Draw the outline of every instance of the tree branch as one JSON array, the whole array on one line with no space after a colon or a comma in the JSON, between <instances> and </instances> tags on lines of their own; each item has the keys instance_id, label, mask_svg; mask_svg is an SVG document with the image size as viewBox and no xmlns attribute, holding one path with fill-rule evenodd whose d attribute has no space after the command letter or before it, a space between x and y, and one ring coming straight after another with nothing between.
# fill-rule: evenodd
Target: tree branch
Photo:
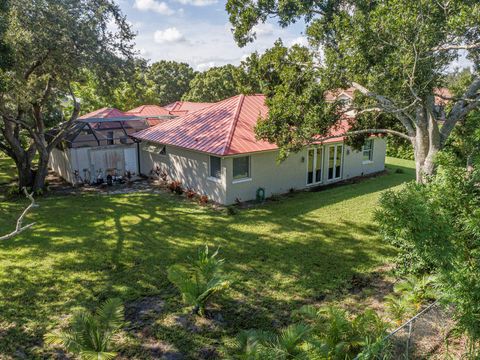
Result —
<instances>
[{"instance_id":1,"label":"tree branch","mask_svg":"<svg viewBox=\"0 0 480 360\"><path fill-rule=\"evenodd\" d=\"M448 44L439 46L432 48L432 52L439 51L459 50L468 50L473 49L480 48L480 41L479 43L467 44L460 45L452 44Z\"/></svg>"},{"instance_id":2,"label":"tree branch","mask_svg":"<svg viewBox=\"0 0 480 360\"><path fill-rule=\"evenodd\" d=\"M51 151L58 143L58 142L62 140L66 133L70 128L70 127L77 119L80 112L80 104L77 100L70 85L69 87L70 94L72 97L73 103L73 110L71 115L68 121L64 122L60 127L58 132L48 144L48 151Z\"/></svg>"},{"instance_id":3,"label":"tree branch","mask_svg":"<svg viewBox=\"0 0 480 360\"><path fill-rule=\"evenodd\" d=\"M366 96L370 97L375 99L381 108L385 111L389 113L395 114L395 115L405 127L409 136L411 137L415 135L415 130L413 126L412 121L409 116L409 115L405 113L403 109L398 108L392 101L384 96L374 93L358 83L352 82L351 84L355 89L359 91Z\"/></svg>"},{"instance_id":4,"label":"tree branch","mask_svg":"<svg viewBox=\"0 0 480 360\"><path fill-rule=\"evenodd\" d=\"M35 222L22 226L23 221L28 212L32 209L32 208L37 206L33 197L33 193L29 194L26 189L25 186L23 189L26 196L31 202L29 206L27 206L20 216L17 221L15 230L12 232L6 235L0 237L0 241L9 239L17 235L35 225Z\"/></svg>"},{"instance_id":5,"label":"tree branch","mask_svg":"<svg viewBox=\"0 0 480 360\"><path fill-rule=\"evenodd\" d=\"M393 135L401 137L410 141L412 141L412 137L408 135L401 132L389 129L361 129L363 130L359 130L347 132L343 134L338 135L334 135L320 138L315 140L315 142L323 142L327 140L332 139L343 137L350 137L356 135L369 133L370 134L379 134L381 133Z\"/></svg>"},{"instance_id":6,"label":"tree branch","mask_svg":"<svg viewBox=\"0 0 480 360\"><path fill-rule=\"evenodd\" d=\"M462 119L472 110L480 106L480 95L478 92L480 89L480 77L476 77L472 82L460 99L456 101L448 115L445 122L440 131L441 139L441 143L444 144L457 122Z\"/></svg>"}]
</instances>

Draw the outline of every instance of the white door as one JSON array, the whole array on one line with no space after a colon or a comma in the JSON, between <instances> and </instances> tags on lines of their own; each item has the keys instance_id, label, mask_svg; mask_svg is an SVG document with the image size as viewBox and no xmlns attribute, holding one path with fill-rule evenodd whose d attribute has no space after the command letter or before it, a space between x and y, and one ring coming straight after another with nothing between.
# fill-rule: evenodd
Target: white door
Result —
<instances>
[{"instance_id":1,"label":"white door","mask_svg":"<svg viewBox=\"0 0 480 360\"><path fill-rule=\"evenodd\" d=\"M307 185L318 184L322 182L323 176L323 147L308 149L307 156Z\"/></svg>"},{"instance_id":2,"label":"white door","mask_svg":"<svg viewBox=\"0 0 480 360\"><path fill-rule=\"evenodd\" d=\"M330 181L334 180L341 179L342 175L343 161L343 144L338 144L334 145L328 145L328 170L327 179Z\"/></svg>"}]
</instances>

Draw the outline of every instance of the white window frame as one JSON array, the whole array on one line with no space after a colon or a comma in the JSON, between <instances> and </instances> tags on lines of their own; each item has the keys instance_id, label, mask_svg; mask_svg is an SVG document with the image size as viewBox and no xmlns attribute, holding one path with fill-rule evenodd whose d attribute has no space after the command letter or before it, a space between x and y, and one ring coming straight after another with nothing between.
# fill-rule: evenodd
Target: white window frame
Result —
<instances>
[{"instance_id":1,"label":"white window frame","mask_svg":"<svg viewBox=\"0 0 480 360\"><path fill-rule=\"evenodd\" d=\"M345 146L342 142L338 144L334 144L327 146L328 151L327 166L327 173L326 171L327 181L329 182L341 179L343 175L344 150ZM334 154L333 173L333 177L329 179L328 176L329 176L328 172L329 168L330 152L330 148L334 147ZM340 146L342 147L341 152L340 171L340 175L337 177L335 177L335 173L337 165L337 153Z\"/></svg>"},{"instance_id":2,"label":"white window frame","mask_svg":"<svg viewBox=\"0 0 480 360\"><path fill-rule=\"evenodd\" d=\"M222 176L222 158L217 156L210 155L209 157L208 168L208 175L207 179L214 182L221 182ZM211 162L212 158L218 158L220 161L220 170L219 177L212 176L212 169Z\"/></svg>"},{"instance_id":3,"label":"white window frame","mask_svg":"<svg viewBox=\"0 0 480 360\"><path fill-rule=\"evenodd\" d=\"M325 149L322 145L322 147L312 147L307 149L306 162L306 185L308 186L312 186L317 185L323 183L323 180L325 175L324 170ZM314 150L313 166L312 170L313 170L312 180L316 180L311 183L308 182L309 162L309 152L310 150ZM315 167L317 162L318 150L320 149L322 153L321 160L321 179L318 181L316 178L316 169Z\"/></svg>"},{"instance_id":4,"label":"white window frame","mask_svg":"<svg viewBox=\"0 0 480 360\"><path fill-rule=\"evenodd\" d=\"M250 155L244 155L246 156L241 156L233 157L232 160L232 183L234 184L251 181L252 180L251 167L252 167L251 164L252 160ZM247 157L248 159L248 173L247 177L239 178L234 179L234 163L235 159L241 158L243 157Z\"/></svg>"},{"instance_id":5,"label":"white window frame","mask_svg":"<svg viewBox=\"0 0 480 360\"><path fill-rule=\"evenodd\" d=\"M372 139L368 139L362 147L362 164L366 164L373 163L374 142L374 140ZM371 144L371 147L367 149L365 148L368 142L369 143ZM368 152L368 159L365 159L364 157L366 152Z\"/></svg>"}]
</instances>

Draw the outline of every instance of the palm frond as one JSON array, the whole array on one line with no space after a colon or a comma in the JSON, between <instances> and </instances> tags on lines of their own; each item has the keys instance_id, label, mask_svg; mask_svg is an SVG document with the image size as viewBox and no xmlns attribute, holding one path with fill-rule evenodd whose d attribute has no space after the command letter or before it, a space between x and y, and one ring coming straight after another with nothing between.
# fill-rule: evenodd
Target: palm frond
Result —
<instances>
[{"instance_id":1,"label":"palm frond","mask_svg":"<svg viewBox=\"0 0 480 360\"><path fill-rule=\"evenodd\" d=\"M98 319L98 322L107 329L113 330L117 329L123 325L124 319L124 307L121 299L116 298L112 298L105 301L98 309L96 314Z\"/></svg>"},{"instance_id":2,"label":"palm frond","mask_svg":"<svg viewBox=\"0 0 480 360\"><path fill-rule=\"evenodd\" d=\"M299 352L299 347L306 339L311 332L312 328L306 324L302 323L297 323L299 324L294 324L282 329L277 339L278 344L280 349L289 355L292 356Z\"/></svg>"}]
</instances>

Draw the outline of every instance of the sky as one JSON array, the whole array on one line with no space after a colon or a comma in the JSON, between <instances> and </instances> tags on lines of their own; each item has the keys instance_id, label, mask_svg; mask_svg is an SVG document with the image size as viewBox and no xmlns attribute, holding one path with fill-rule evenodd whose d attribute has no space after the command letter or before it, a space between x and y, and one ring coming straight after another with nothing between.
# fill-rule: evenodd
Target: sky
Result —
<instances>
[{"instance_id":1,"label":"sky","mask_svg":"<svg viewBox=\"0 0 480 360\"><path fill-rule=\"evenodd\" d=\"M308 41L304 35L305 25L302 21L285 28L280 27L273 21L256 26L257 40L245 47L241 48L235 43L228 18L228 14L225 9L226 0L116 0L136 34L136 49L142 57L148 59L152 62L160 60L172 60L189 63L195 70L203 71L215 66L230 64L236 65L254 51L262 52L273 45L276 40L281 38L285 44L290 46L296 43L306 45ZM470 66L472 64L463 57L450 66L450 71L458 67Z\"/></svg>"},{"instance_id":2,"label":"sky","mask_svg":"<svg viewBox=\"0 0 480 360\"><path fill-rule=\"evenodd\" d=\"M252 52L256 50L262 52L273 45L278 38L282 39L287 46L295 43L306 44L306 39L303 33L305 26L299 23L284 29L280 28L274 21L256 27L257 40L253 43L241 48L235 43L225 7L226 0L116 0L136 34L136 48L141 56L152 61L163 60L174 60L188 63L196 70L202 71L214 66L221 66L229 63L237 64Z\"/></svg>"}]
</instances>

